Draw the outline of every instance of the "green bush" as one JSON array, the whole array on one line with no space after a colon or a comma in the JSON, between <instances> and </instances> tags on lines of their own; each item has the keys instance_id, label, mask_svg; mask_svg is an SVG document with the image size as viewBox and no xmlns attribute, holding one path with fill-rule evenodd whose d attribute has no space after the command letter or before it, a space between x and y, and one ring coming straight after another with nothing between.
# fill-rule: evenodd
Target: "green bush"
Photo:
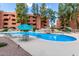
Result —
<instances>
[{"instance_id":1,"label":"green bush","mask_svg":"<svg viewBox=\"0 0 79 59\"><path fill-rule=\"evenodd\" d=\"M5 28L1 31L4 32L8 31L8 28Z\"/></svg>"},{"instance_id":2,"label":"green bush","mask_svg":"<svg viewBox=\"0 0 79 59\"><path fill-rule=\"evenodd\" d=\"M34 25L33 29L34 33L36 31L36 27Z\"/></svg>"},{"instance_id":3,"label":"green bush","mask_svg":"<svg viewBox=\"0 0 79 59\"><path fill-rule=\"evenodd\" d=\"M1 47L7 46L7 43L1 42L0 44L0 48Z\"/></svg>"},{"instance_id":4,"label":"green bush","mask_svg":"<svg viewBox=\"0 0 79 59\"><path fill-rule=\"evenodd\" d=\"M67 28L66 27L66 32L71 32L71 29Z\"/></svg>"}]
</instances>

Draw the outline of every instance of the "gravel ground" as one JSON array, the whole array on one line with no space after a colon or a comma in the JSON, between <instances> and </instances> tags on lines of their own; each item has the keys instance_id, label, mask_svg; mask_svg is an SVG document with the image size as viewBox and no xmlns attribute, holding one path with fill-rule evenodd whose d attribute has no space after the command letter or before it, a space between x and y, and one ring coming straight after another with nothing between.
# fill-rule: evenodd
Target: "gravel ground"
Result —
<instances>
[{"instance_id":1,"label":"gravel ground","mask_svg":"<svg viewBox=\"0 0 79 59\"><path fill-rule=\"evenodd\" d=\"M4 47L1 47L0 50L0 56L31 56L31 54L30 54L24 50L18 45L10 39L6 37L0 37L0 42L4 42L9 44L8 45Z\"/></svg>"}]
</instances>

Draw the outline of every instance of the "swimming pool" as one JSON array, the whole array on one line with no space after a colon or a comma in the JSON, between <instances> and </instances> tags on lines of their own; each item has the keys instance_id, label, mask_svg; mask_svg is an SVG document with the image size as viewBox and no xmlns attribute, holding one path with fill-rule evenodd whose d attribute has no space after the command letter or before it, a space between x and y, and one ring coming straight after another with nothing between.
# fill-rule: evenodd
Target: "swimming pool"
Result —
<instances>
[{"instance_id":1,"label":"swimming pool","mask_svg":"<svg viewBox=\"0 0 79 59\"><path fill-rule=\"evenodd\" d=\"M37 33L30 32L29 35L35 36L39 38L45 39L45 40L58 41L68 42L69 41L73 41L78 40L76 38L69 36L61 34L49 34Z\"/></svg>"},{"instance_id":2,"label":"swimming pool","mask_svg":"<svg viewBox=\"0 0 79 59\"><path fill-rule=\"evenodd\" d=\"M61 34L46 34L42 33L30 32L18 32L18 34L29 35L33 36L44 39L45 40L57 41L61 41L66 42L78 40L74 37ZM16 33L16 35L17 35L17 34Z\"/></svg>"},{"instance_id":3,"label":"swimming pool","mask_svg":"<svg viewBox=\"0 0 79 59\"><path fill-rule=\"evenodd\" d=\"M35 36L36 37L41 38L45 40L58 41L66 42L78 40L74 37L61 34L46 34L42 33L30 32L14 32L12 33L10 32L11 35L14 36L27 35Z\"/></svg>"}]
</instances>

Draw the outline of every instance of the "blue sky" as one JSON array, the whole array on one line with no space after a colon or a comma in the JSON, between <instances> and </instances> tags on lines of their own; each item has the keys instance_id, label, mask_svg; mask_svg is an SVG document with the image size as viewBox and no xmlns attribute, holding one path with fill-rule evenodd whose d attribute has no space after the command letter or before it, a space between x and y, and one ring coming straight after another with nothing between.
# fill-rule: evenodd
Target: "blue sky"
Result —
<instances>
[{"instance_id":1,"label":"blue sky","mask_svg":"<svg viewBox=\"0 0 79 59\"><path fill-rule=\"evenodd\" d=\"M0 3L0 10L7 11L7 12L11 12L15 11L16 7L16 3ZM53 9L54 11L58 11L58 4L56 3L47 3L47 5L46 3L47 7ZM31 7L29 5L29 13L31 13ZM40 4L39 3L39 5L40 5Z\"/></svg>"}]
</instances>

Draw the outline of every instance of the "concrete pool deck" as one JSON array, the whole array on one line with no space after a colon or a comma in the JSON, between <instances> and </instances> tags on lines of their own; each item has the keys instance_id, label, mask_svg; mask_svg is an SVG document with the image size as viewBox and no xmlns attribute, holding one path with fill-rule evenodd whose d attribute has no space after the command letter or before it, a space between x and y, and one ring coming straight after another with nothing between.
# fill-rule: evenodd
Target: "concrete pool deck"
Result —
<instances>
[{"instance_id":1,"label":"concrete pool deck","mask_svg":"<svg viewBox=\"0 0 79 59\"><path fill-rule=\"evenodd\" d=\"M18 45L13 41L9 38L5 37L0 37L0 42L4 42L8 44L8 45L0 48L0 56L31 56L31 54L30 54L20 47L18 47Z\"/></svg>"},{"instance_id":2,"label":"concrete pool deck","mask_svg":"<svg viewBox=\"0 0 79 59\"><path fill-rule=\"evenodd\" d=\"M20 39L18 38L11 38L13 41L20 45L23 49L31 54L31 55L36 56L70 56L74 55L79 56L79 39L78 41L79 37L79 33L65 33L65 35L73 36L77 38L77 40L76 41L68 42L64 42L50 41L46 40L35 37L31 36L29 37L29 41L20 41Z\"/></svg>"}]
</instances>

